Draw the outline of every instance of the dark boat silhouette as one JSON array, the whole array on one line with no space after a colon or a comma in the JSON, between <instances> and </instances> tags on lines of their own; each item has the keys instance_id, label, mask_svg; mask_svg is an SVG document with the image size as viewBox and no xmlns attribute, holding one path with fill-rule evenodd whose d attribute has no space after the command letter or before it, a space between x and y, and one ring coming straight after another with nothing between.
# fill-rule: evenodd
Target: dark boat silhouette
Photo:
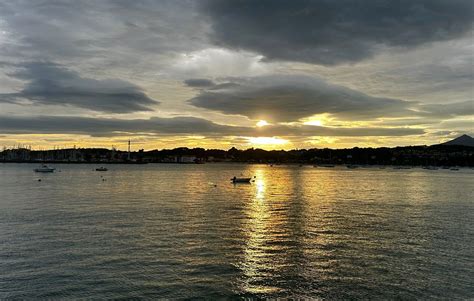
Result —
<instances>
[{"instance_id":1,"label":"dark boat silhouette","mask_svg":"<svg viewBox=\"0 0 474 301\"><path fill-rule=\"evenodd\" d=\"M234 176L231 180L232 183L250 183L252 178L238 178Z\"/></svg>"}]
</instances>

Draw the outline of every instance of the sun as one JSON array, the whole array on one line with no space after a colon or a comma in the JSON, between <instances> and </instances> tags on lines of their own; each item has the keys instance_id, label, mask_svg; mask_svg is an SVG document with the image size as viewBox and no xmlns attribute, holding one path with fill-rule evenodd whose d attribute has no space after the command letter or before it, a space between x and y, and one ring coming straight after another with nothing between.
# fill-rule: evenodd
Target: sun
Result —
<instances>
[{"instance_id":1,"label":"sun","mask_svg":"<svg viewBox=\"0 0 474 301\"><path fill-rule=\"evenodd\" d=\"M258 127L262 127L270 124L268 122L264 120L261 120L257 122L256 125Z\"/></svg>"}]
</instances>

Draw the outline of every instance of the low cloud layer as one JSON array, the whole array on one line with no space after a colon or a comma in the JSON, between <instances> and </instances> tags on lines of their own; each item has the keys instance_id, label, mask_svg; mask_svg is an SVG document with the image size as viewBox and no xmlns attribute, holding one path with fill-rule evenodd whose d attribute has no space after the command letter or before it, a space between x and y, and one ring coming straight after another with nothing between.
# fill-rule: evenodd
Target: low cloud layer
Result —
<instances>
[{"instance_id":1,"label":"low cloud layer","mask_svg":"<svg viewBox=\"0 0 474 301\"><path fill-rule=\"evenodd\" d=\"M471 0L458 0L454 1L438 0L368 1L353 0L341 1L319 0L305 0L283 1L265 0L256 2L251 0L233 0L229 1L210 0L202 2L202 12L208 15L212 25L214 43L225 47L248 50L263 54L267 59L297 61L329 65L358 61L371 57L384 47L414 47L437 41L456 39L472 30L473 18L473 5Z\"/></svg>"},{"instance_id":2,"label":"low cloud layer","mask_svg":"<svg viewBox=\"0 0 474 301\"><path fill-rule=\"evenodd\" d=\"M474 115L474 100L470 100L466 101L446 104L426 104L421 106L422 114L427 115L433 117L446 117L465 116Z\"/></svg>"},{"instance_id":3,"label":"low cloud layer","mask_svg":"<svg viewBox=\"0 0 474 301\"><path fill-rule=\"evenodd\" d=\"M389 127L385 128L381 127L329 127L305 125L290 126L286 125L277 125L275 126L270 126L255 130L256 135L269 136L326 136L349 137L372 136L401 136L420 135L424 133L424 130L415 128L397 127Z\"/></svg>"},{"instance_id":4,"label":"low cloud layer","mask_svg":"<svg viewBox=\"0 0 474 301\"><path fill-rule=\"evenodd\" d=\"M212 80L199 78L194 78L196 79L189 79L184 81L185 84L190 87L199 87L197 88L204 87L211 87L215 85L215 84Z\"/></svg>"},{"instance_id":5,"label":"low cloud layer","mask_svg":"<svg viewBox=\"0 0 474 301\"><path fill-rule=\"evenodd\" d=\"M217 124L201 118L187 117L136 119L130 120L111 118L92 118L86 117L52 116L22 117L16 116L0 116L0 131L6 134L38 133L43 134L85 134L93 136L117 136L133 134L156 135L203 135L212 137L233 136L290 136L294 137L315 136L344 136L348 137L365 136L402 136L423 134L424 130L408 128L335 128L311 126L291 126L285 125L269 126L262 128L232 126Z\"/></svg>"},{"instance_id":6,"label":"low cloud layer","mask_svg":"<svg viewBox=\"0 0 474 301\"><path fill-rule=\"evenodd\" d=\"M319 78L297 75L290 76L276 75L245 78L229 78L218 84L206 86L202 85L198 95L188 101L192 106L218 111L222 113L242 115L254 120L261 119L274 122L294 122L306 117L314 115L327 113L340 120L353 121L369 121L380 118L411 118L416 117L432 119L451 118L459 116L469 116L474 115L474 101L470 100L443 104L426 104L418 102L372 96L346 87L331 84ZM421 120L416 120L419 125Z\"/></svg>"},{"instance_id":7,"label":"low cloud layer","mask_svg":"<svg viewBox=\"0 0 474 301\"><path fill-rule=\"evenodd\" d=\"M87 117L53 116L17 117L1 116L0 119L0 130L5 133L32 133L55 134L64 133L87 134L93 136L110 136L123 135L128 133L159 134L182 134L199 135L206 134L210 135L235 134L240 131L245 130L245 128L228 126L216 124L207 120L193 117L185 117L163 118L156 117L148 119L132 119L132 120L112 118L93 118Z\"/></svg>"},{"instance_id":8,"label":"low cloud layer","mask_svg":"<svg viewBox=\"0 0 474 301\"><path fill-rule=\"evenodd\" d=\"M17 65L18 70L8 75L27 82L24 87L19 93L0 94L0 101L6 102L19 103L26 100L36 103L50 105L69 105L96 111L111 113L128 113L140 111L150 111L152 106L159 104L159 102L148 97L141 88L131 83L118 79L111 79L99 80L82 77L77 73L61 66L57 64L44 62L30 62Z\"/></svg>"},{"instance_id":9,"label":"low cloud layer","mask_svg":"<svg viewBox=\"0 0 474 301\"><path fill-rule=\"evenodd\" d=\"M344 87L330 84L320 79L306 76L265 76L249 78L230 78L226 82L201 91L199 95L188 101L194 106L217 111L227 114L237 114L246 116L252 119L262 119L277 122L290 122L316 114L329 113L341 118L352 119L361 119L376 118L384 116L401 116L414 113L409 109L416 103L394 99L375 97Z\"/></svg>"}]
</instances>

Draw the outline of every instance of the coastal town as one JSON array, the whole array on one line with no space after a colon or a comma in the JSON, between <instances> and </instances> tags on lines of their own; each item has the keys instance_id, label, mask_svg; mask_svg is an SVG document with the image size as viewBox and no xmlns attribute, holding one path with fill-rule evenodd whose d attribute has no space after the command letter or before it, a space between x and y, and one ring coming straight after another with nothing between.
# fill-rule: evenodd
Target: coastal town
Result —
<instances>
[{"instance_id":1,"label":"coastal town","mask_svg":"<svg viewBox=\"0 0 474 301\"><path fill-rule=\"evenodd\" d=\"M241 150L234 148L227 150L182 147L178 148L146 151L142 149L137 151L100 148L71 148L44 150L35 150L25 146L10 148L5 148L0 153L0 162L26 162L73 163L136 164L159 163L199 164L217 162L235 162L273 164L346 164L373 165L430 166L474 166L474 146L471 145L473 138L464 135L456 139L454 143L449 142L430 146L417 146L368 148L332 149L327 148L321 149L271 150L252 148Z\"/></svg>"}]
</instances>

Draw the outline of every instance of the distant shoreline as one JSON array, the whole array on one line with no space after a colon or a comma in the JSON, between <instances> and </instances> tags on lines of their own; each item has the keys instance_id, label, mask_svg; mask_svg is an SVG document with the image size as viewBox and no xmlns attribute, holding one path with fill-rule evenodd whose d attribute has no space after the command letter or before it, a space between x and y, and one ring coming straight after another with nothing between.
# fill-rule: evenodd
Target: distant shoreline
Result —
<instances>
[{"instance_id":1,"label":"distant shoreline","mask_svg":"<svg viewBox=\"0 0 474 301\"><path fill-rule=\"evenodd\" d=\"M41 161L20 161L22 160L6 161L0 160L0 163L11 163L32 164L96 164L100 165L101 164L105 165L105 164L109 165L110 164L131 165L144 165L149 163L147 162L111 162L93 161L89 162L73 161L47 161L49 160ZM178 164L197 164L195 163L175 163Z\"/></svg>"},{"instance_id":2,"label":"distant shoreline","mask_svg":"<svg viewBox=\"0 0 474 301\"><path fill-rule=\"evenodd\" d=\"M251 162L226 161L201 163L183 162L84 162L50 161L0 161L0 164L4 163L7 164L54 164L77 165L153 165L157 164L172 165L199 165L208 164L212 165L217 164L227 164L258 165L265 165L273 167L284 166L301 166L299 167L308 166L324 169L331 169L323 164L319 165L310 163L297 163L293 162L279 163ZM363 168L372 167L413 167L411 168L420 167L435 167L439 168L444 167L455 167L472 168L472 166L466 165L462 166L449 164L441 165L410 164L352 164L343 163L339 164L331 164L334 168L352 166Z\"/></svg>"},{"instance_id":3,"label":"distant shoreline","mask_svg":"<svg viewBox=\"0 0 474 301\"><path fill-rule=\"evenodd\" d=\"M228 150L193 148L180 148L159 150L126 152L113 149L76 148L70 149L59 149L43 151L37 151L25 148L7 149L0 152L0 163L69 164L96 164L100 165L113 164L135 165L152 163L171 164L196 164L221 163L271 164L338 165L384 166L474 166L474 147L459 145L436 145L432 146L415 146L388 148L363 148L341 149L302 149L286 151L282 150L265 150L253 148L240 150L233 147Z\"/></svg>"}]
</instances>

